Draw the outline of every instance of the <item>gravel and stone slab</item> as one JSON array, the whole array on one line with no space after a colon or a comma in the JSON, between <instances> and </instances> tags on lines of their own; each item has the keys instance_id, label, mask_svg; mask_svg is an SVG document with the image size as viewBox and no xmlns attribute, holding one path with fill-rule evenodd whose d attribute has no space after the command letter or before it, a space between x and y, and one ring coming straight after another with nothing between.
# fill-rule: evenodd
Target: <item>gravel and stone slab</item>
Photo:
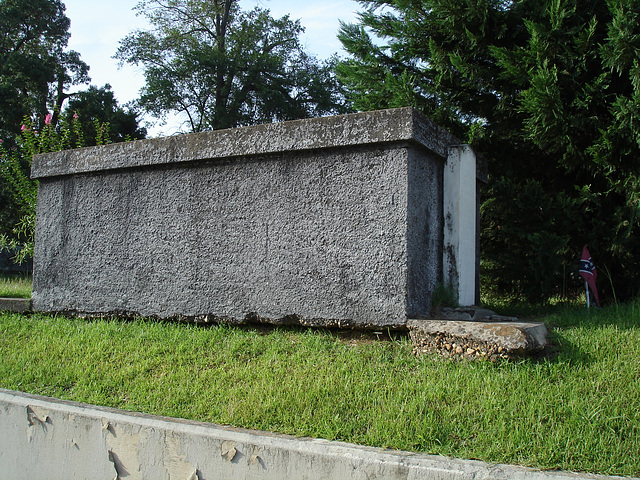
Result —
<instances>
[{"instance_id":1,"label":"gravel and stone slab","mask_svg":"<svg viewBox=\"0 0 640 480\"><path fill-rule=\"evenodd\" d=\"M460 312L450 311L440 315L446 318L430 319L414 319L408 321L407 326L417 354L437 352L446 357L454 357L471 359L484 358L492 360L500 358L511 358L530 355L544 350L548 343L548 332L544 323L519 321L513 317L503 317L486 310L479 312L471 310L471 312ZM460 319L455 319L455 313Z\"/></svg>"}]
</instances>

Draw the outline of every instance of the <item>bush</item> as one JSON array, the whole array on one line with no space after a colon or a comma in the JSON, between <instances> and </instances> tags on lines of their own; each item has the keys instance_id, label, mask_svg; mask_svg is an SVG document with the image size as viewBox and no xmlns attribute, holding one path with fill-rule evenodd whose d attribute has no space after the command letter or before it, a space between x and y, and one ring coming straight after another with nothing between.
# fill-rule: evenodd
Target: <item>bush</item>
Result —
<instances>
[{"instance_id":1,"label":"bush","mask_svg":"<svg viewBox=\"0 0 640 480\"><path fill-rule=\"evenodd\" d=\"M11 147L6 147L0 138L0 174L7 182L10 188L11 197L21 213L20 219L12 229L12 235L0 234L0 249L6 249L16 252L14 260L21 263L33 257L33 241L35 229L35 223L38 182L30 178L31 163L34 155L85 146L80 122L78 116L74 115L69 122L62 122L56 127L52 122L52 117L49 113L45 118L42 127L39 132L34 126L34 122L29 118L25 118L21 127L21 134ZM109 123L96 125L97 136L95 141L98 146L109 142Z\"/></svg>"}]
</instances>

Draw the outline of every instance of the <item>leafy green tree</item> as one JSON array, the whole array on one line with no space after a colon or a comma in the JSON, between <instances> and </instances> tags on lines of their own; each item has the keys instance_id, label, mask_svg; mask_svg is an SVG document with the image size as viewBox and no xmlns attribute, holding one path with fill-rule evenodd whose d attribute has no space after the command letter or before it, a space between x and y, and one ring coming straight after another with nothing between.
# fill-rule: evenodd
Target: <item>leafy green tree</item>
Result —
<instances>
[{"instance_id":1,"label":"leafy green tree","mask_svg":"<svg viewBox=\"0 0 640 480\"><path fill-rule=\"evenodd\" d=\"M0 0L0 138L8 139L18 133L17 129L25 116L39 118L39 124L43 122L50 105L57 115L66 96L65 91L69 86L88 81L88 66L81 61L78 53L64 50L68 44L70 20L66 17L64 4L59 0Z\"/></svg>"},{"instance_id":2,"label":"leafy green tree","mask_svg":"<svg viewBox=\"0 0 640 480\"><path fill-rule=\"evenodd\" d=\"M639 293L640 244L636 239L640 225L640 4L636 0L361 0L364 10L357 25L343 25L339 36L350 57L337 66L338 77L345 83L347 95L358 109L412 104L476 147L489 160L490 178L483 207L483 266L501 292L542 299L561 292L576 265L582 245L588 244L597 264L612 278L600 284L605 291L613 285L619 296L628 297Z\"/></svg>"},{"instance_id":3,"label":"leafy green tree","mask_svg":"<svg viewBox=\"0 0 640 480\"><path fill-rule=\"evenodd\" d=\"M20 218L21 212L20 206L14 202L11 192L11 188L6 179L0 175L0 205L3 205L0 209L0 236L11 236L13 232L13 228L18 222Z\"/></svg>"},{"instance_id":4,"label":"leafy green tree","mask_svg":"<svg viewBox=\"0 0 640 480\"><path fill-rule=\"evenodd\" d=\"M256 9L246 12L239 9L237 0L144 0L135 8L147 17L153 27L152 31L135 31L123 39L116 55L120 61L144 66L146 85L141 91L140 106L150 114L162 119L169 112L180 113L187 119L186 123L191 132L344 112L343 97L332 73L331 62L321 63L303 51L299 38L303 29L299 22L290 20L288 16L277 19L271 17L268 10Z\"/></svg>"},{"instance_id":5,"label":"leafy green tree","mask_svg":"<svg viewBox=\"0 0 640 480\"><path fill-rule=\"evenodd\" d=\"M82 118L81 133L87 145L94 145L95 139L99 137L98 129L105 125L109 125L109 140L114 143L145 138L147 133L145 128L141 127L138 122L139 115L134 109L121 107L115 97L110 84L100 87L90 86L88 90L75 93L70 97L62 116L68 124L72 123L74 116ZM75 134L71 131L72 143L80 140L75 138Z\"/></svg>"},{"instance_id":6,"label":"leafy green tree","mask_svg":"<svg viewBox=\"0 0 640 480\"><path fill-rule=\"evenodd\" d=\"M88 66L80 60L79 53L65 50L69 39L69 20L65 14L65 8L61 0L0 0L0 141L5 151L11 151L20 141L20 128L24 117L33 118L34 129L43 129L48 111L54 110L49 125L57 123L60 109L68 95L66 91L70 86L88 82ZM15 202L12 193L13 186L5 176L0 175L0 234L11 236L15 224L24 214L24 205Z\"/></svg>"}]
</instances>

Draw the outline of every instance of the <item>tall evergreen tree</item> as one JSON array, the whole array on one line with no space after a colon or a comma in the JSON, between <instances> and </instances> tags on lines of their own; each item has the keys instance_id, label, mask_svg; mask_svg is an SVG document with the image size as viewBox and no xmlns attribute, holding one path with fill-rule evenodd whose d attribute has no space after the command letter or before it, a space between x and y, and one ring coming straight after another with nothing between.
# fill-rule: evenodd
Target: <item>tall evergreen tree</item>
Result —
<instances>
[{"instance_id":1,"label":"tall evergreen tree","mask_svg":"<svg viewBox=\"0 0 640 480\"><path fill-rule=\"evenodd\" d=\"M340 78L346 85L348 95L359 109L404 105L416 106L472 144L490 160L490 182L483 207L483 267L499 290L533 298L545 298L562 291L565 285L579 282L568 273L575 271L581 248L585 243L610 280L600 286L607 291L613 285L619 297L636 295L640 289L640 243L635 240L640 226L640 3L630 0L364 0L359 25L343 25L339 36L350 57L336 67Z\"/></svg>"}]
</instances>

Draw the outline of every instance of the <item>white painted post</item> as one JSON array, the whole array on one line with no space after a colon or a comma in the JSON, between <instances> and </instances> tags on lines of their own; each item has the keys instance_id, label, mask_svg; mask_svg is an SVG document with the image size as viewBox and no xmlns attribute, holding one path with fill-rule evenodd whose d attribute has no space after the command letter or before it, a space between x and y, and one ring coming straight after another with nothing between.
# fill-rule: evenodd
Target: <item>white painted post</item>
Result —
<instances>
[{"instance_id":1,"label":"white painted post","mask_svg":"<svg viewBox=\"0 0 640 480\"><path fill-rule=\"evenodd\" d=\"M443 189L444 239L443 258L443 278L445 285L452 287L457 294L459 305L471 305L475 304L476 280L476 249L477 227L476 218L477 212L476 197L476 158L475 154L469 145L450 146L444 170Z\"/></svg>"},{"instance_id":2,"label":"white painted post","mask_svg":"<svg viewBox=\"0 0 640 480\"><path fill-rule=\"evenodd\" d=\"M591 307L590 306L590 296L588 283L585 281L586 299L587 308Z\"/></svg>"}]
</instances>

